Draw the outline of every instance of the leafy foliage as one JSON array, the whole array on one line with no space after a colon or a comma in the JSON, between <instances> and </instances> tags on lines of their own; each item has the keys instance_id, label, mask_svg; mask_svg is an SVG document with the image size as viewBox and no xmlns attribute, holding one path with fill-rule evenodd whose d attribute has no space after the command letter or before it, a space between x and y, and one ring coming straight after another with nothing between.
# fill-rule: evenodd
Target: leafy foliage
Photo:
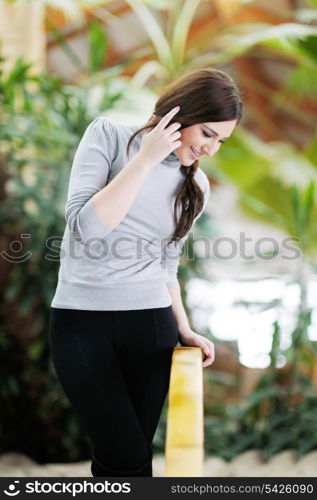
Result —
<instances>
[{"instance_id":1,"label":"leafy foliage","mask_svg":"<svg viewBox=\"0 0 317 500\"><path fill-rule=\"evenodd\" d=\"M0 371L2 382L0 392L2 452L13 449L24 452L40 463L57 458L66 461L89 455L89 444L82 429L57 381L50 359L47 336L50 304L56 287L59 262L59 246L65 226L64 205L73 155L79 141L87 125L95 116L96 108L89 108L93 86L77 88L66 85L58 78L47 75L30 76L29 65L18 59L11 73L5 77L1 73L0 84L1 122L0 133L2 165L6 178L5 187L6 196L2 200L0 210L0 223L5 237L6 249L2 254L1 270L6 277L6 286L2 289L0 336ZM112 92L105 83L99 97L100 115L105 109L104 104L113 104L121 97L119 92L112 100ZM37 429L36 433L29 433L29 429Z\"/></svg>"}]
</instances>

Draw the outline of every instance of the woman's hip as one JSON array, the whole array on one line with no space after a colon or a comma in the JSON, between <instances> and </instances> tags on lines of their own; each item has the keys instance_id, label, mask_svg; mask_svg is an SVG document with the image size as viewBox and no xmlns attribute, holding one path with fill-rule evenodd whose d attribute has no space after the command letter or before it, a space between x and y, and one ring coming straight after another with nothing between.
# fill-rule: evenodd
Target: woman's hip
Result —
<instances>
[{"instance_id":1,"label":"woman's hip","mask_svg":"<svg viewBox=\"0 0 317 500\"><path fill-rule=\"evenodd\" d=\"M171 305L167 307L137 310L99 311L51 308L49 320L49 343L54 357L61 351L61 355L67 358L80 348L85 350L89 356L96 357L101 355L105 356L109 349L114 350L118 356L129 357L134 356L138 358L171 349L178 343L178 330L176 320Z\"/></svg>"}]
</instances>

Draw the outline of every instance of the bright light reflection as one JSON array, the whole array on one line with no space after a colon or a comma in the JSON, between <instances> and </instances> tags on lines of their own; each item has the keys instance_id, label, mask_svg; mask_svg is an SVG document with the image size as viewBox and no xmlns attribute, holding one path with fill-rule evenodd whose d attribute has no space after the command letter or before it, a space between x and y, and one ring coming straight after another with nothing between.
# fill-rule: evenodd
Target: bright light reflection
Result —
<instances>
[{"instance_id":1,"label":"bright light reflection","mask_svg":"<svg viewBox=\"0 0 317 500\"><path fill-rule=\"evenodd\" d=\"M256 281L237 281L225 279L217 282L208 282L204 280L193 279L187 284L188 298L188 305L193 311L193 319L197 328L203 328L207 325L216 337L225 341L237 341L240 362L244 365L251 368L266 368L270 362L269 354L271 347L273 331L273 322L278 319L281 329L281 349L286 349L291 344L291 335L296 323L297 313L300 297L300 289L297 283L287 284L283 279L272 278ZM281 300L279 305L265 311L261 311L261 305L254 304L251 308L238 303L239 301L264 303L268 303L275 299ZM313 308L315 298L317 294L317 281L311 280L308 289L308 305ZM311 325L308 332L310 340L317 340L317 311L313 311ZM278 355L278 366L283 366L286 358L282 355Z\"/></svg>"}]
</instances>

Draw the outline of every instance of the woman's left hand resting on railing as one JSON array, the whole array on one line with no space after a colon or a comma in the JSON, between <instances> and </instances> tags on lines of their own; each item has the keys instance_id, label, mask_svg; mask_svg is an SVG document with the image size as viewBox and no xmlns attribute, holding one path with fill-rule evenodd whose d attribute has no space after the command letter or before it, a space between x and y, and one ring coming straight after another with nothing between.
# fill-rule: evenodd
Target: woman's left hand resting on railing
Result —
<instances>
[{"instance_id":1,"label":"woman's left hand resting on railing","mask_svg":"<svg viewBox=\"0 0 317 500\"><path fill-rule=\"evenodd\" d=\"M195 347L200 347L205 355L203 361L203 367L207 367L213 363L215 358L215 352L214 343L205 337L194 332L193 330L189 329L188 331L179 334L181 343L186 346Z\"/></svg>"}]
</instances>

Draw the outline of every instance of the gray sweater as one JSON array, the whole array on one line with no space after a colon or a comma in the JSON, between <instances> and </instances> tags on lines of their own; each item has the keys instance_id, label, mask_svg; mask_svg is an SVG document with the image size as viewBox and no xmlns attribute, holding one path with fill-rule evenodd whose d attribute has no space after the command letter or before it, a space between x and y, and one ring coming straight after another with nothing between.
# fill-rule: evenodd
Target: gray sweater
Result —
<instances>
[{"instance_id":1,"label":"gray sweater","mask_svg":"<svg viewBox=\"0 0 317 500\"><path fill-rule=\"evenodd\" d=\"M184 175L180 170L181 163L174 152L170 154L150 171L128 212L115 228L108 227L101 219L91 201L91 197L111 181L137 152L140 147L142 131L132 142L128 157L126 153L127 142L131 134L145 123L129 126L117 122L107 117L99 116L89 124L76 151L70 175L65 212L66 227L61 241L58 283L51 305L55 308L90 310L127 310L166 307L173 303L167 287L179 287L177 272L182 248L189 233L177 242L168 243L175 229L173 218L173 210L175 198L184 180ZM195 174L195 178L204 193L204 207L195 220L200 216L205 207L210 195L209 181L205 173L199 168Z\"/></svg>"}]
</instances>

